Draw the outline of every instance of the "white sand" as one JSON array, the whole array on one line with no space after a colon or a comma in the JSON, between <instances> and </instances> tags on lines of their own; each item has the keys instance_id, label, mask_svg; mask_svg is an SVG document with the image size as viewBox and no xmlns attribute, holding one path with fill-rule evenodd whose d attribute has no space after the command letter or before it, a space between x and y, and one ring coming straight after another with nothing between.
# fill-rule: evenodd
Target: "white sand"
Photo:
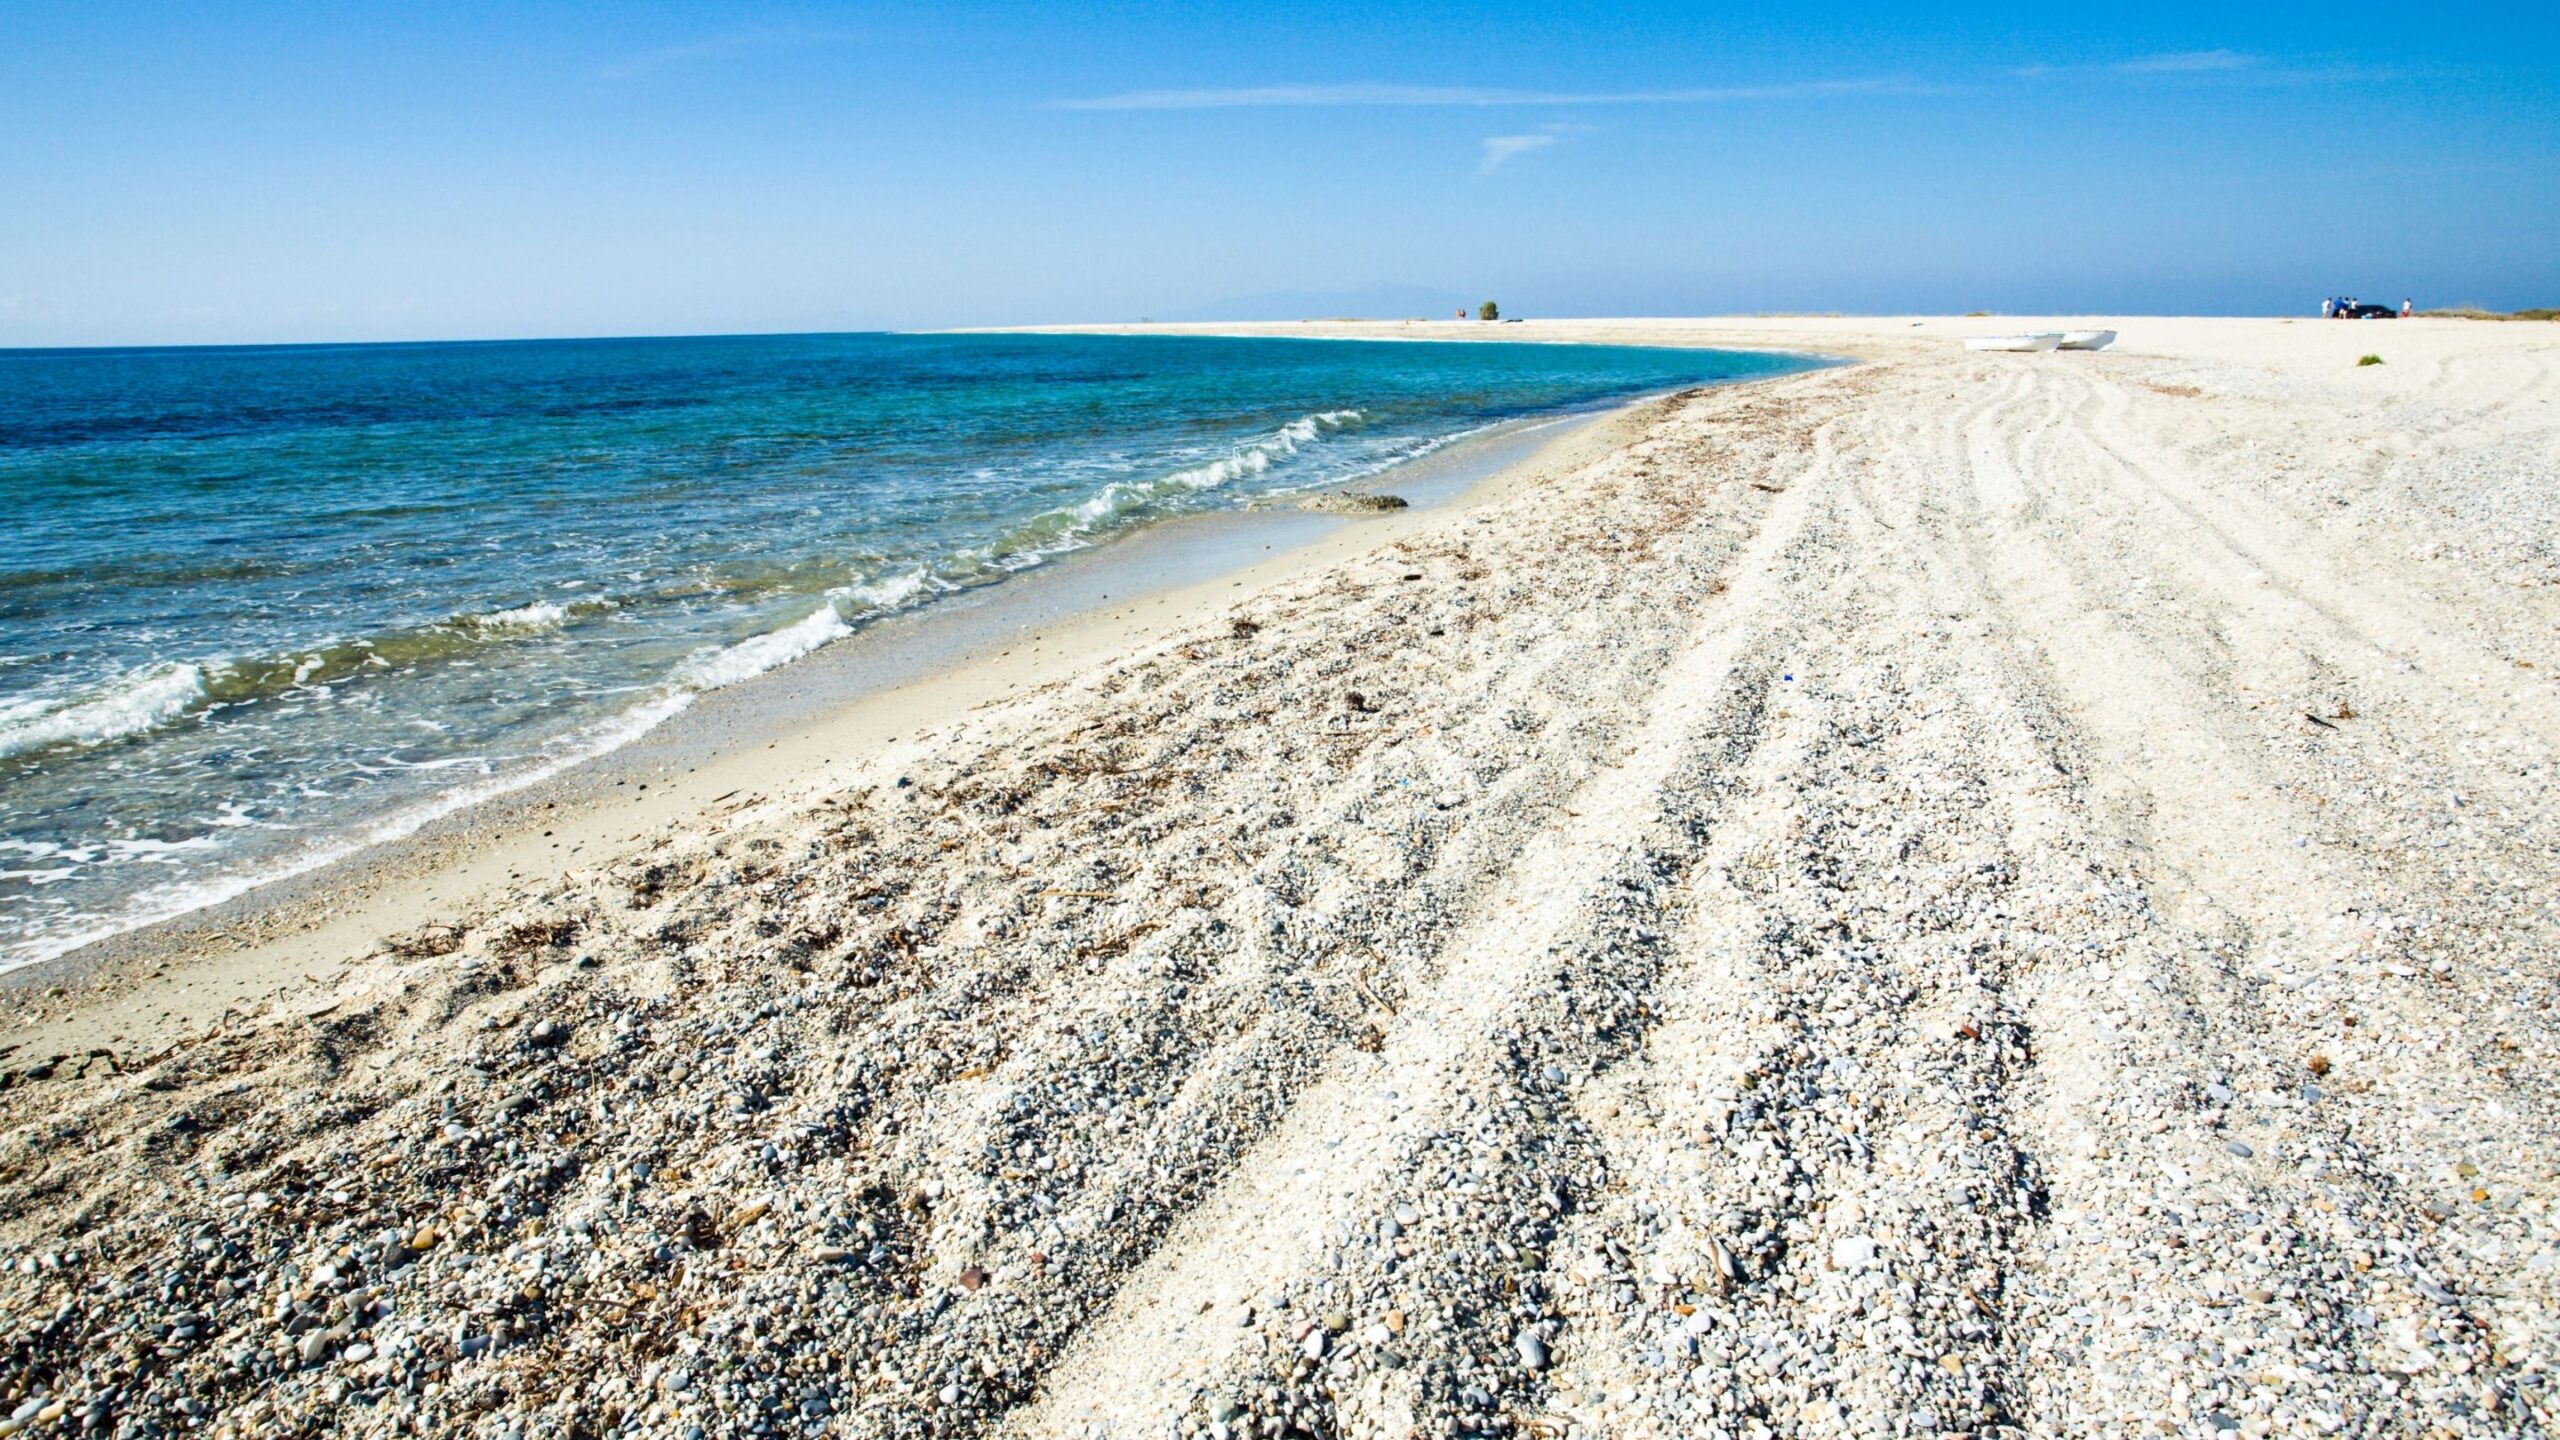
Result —
<instances>
[{"instance_id":1,"label":"white sand","mask_svg":"<svg viewBox=\"0 0 2560 1440\"><path fill-rule=\"evenodd\" d=\"M975 667L899 714L825 722L750 795L653 811L639 837L476 886L382 887L363 913L414 933L403 957L343 921L232 955L189 950L23 1017L0 1110L2 1382L31 1395L236 1432L708 1433L1003 1434L2543 1434L2553 1423L2555 1231L2553 744L2560 739L2560 330L2534 325L2103 319L2125 337L2106 355L1967 355L1962 334L2065 322L2007 318L1233 328L1821 348L1867 364L1646 406L1457 510L1414 516L1120 624L1021 694ZM106 1064L29 1064L158 1018L175 1046ZM215 1024L172 997L223 978L273 998Z\"/></svg>"}]
</instances>

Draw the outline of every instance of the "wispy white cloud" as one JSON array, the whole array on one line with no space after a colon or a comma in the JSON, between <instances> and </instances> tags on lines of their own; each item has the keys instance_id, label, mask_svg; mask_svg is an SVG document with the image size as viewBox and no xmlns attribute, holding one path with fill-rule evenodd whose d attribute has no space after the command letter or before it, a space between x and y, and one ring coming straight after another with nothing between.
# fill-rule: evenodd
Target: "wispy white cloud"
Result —
<instances>
[{"instance_id":1,"label":"wispy white cloud","mask_svg":"<svg viewBox=\"0 0 2560 1440\"><path fill-rule=\"evenodd\" d=\"M1282 85L1255 87L1151 90L1057 101L1052 108L1094 111L1184 110L1241 108L1462 107L1581 106L1712 103L1806 99L1826 96L1948 93L1948 87L1927 86L1903 79L1867 78L1756 85L1655 90L1587 92L1379 84Z\"/></svg>"},{"instance_id":2,"label":"wispy white cloud","mask_svg":"<svg viewBox=\"0 0 2560 1440\"><path fill-rule=\"evenodd\" d=\"M604 79L629 80L657 71L696 62L720 59L744 53L796 45L842 43L862 38L853 32L795 27L755 27L627 55L608 64L598 72Z\"/></svg>"},{"instance_id":3,"label":"wispy white cloud","mask_svg":"<svg viewBox=\"0 0 2560 1440\"><path fill-rule=\"evenodd\" d=\"M1553 121L1540 125L1535 133L1491 136L1480 141L1482 151L1477 173L1481 176L1490 174L1516 156L1556 145L1569 136L1593 133L1601 127L1571 121Z\"/></svg>"},{"instance_id":4,"label":"wispy white cloud","mask_svg":"<svg viewBox=\"0 0 2560 1440\"><path fill-rule=\"evenodd\" d=\"M2190 78L2256 86L2290 86L2384 82L2398 77L2395 71L2338 60L2313 57L2270 57L2222 48L2149 54L2119 61L2029 65L2009 72L2017 78L2031 80L2055 78Z\"/></svg>"},{"instance_id":5,"label":"wispy white cloud","mask_svg":"<svg viewBox=\"0 0 2560 1440\"><path fill-rule=\"evenodd\" d=\"M1143 90L1051 101L1047 108L1082 111L1178 111L1219 109L1592 107L1800 101L1859 96L1926 97L1980 93L1982 84L1918 80L1906 77L1863 77L1763 84L1610 91L1545 90L1382 83L1280 85ZM2284 64L2232 49L2216 48L2154 54L2111 62L2030 65L2006 72L2010 80L2065 76L2180 76L2227 75L2267 83L2382 79L2382 73L2345 65Z\"/></svg>"},{"instance_id":6,"label":"wispy white cloud","mask_svg":"<svg viewBox=\"0 0 2560 1440\"><path fill-rule=\"evenodd\" d=\"M1560 137L1551 133L1485 137L1481 142L1483 154L1478 169L1479 176L1489 174L1517 155L1555 145Z\"/></svg>"},{"instance_id":7,"label":"wispy white cloud","mask_svg":"<svg viewBox=\"0 0 2560 1440\"><path fill-rule=\"evenodd\" d=\"M2226 49L2214 49L2156 54L2125 61L2110 67L2121 74L2165 74L2223 72L2252 69L2261 63L2257 57Z\"/></svg>"}]
</instances>

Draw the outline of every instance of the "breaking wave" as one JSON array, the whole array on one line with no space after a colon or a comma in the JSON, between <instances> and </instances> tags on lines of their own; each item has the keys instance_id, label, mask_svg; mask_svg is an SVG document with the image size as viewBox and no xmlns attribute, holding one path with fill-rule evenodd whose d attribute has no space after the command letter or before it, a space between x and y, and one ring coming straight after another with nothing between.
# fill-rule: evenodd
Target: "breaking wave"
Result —
<instances>
[{"instance_id":1,"label":"breaking wave","mask_svg":"<svg viewBox=\"0 0 2560 1440\"><path fill-rule=\"evenodd\" d=\"M853 631L831 600L800 621L782 629L761 634L697 656L678 669L676 680L688 690L706 691L737 683L785 664Z\"/></svg>"},{"instance_id":2,"label":"breaking wave","mask_svg":"<svg viewBox=\"0 0 2560 1440\"><path fill-rule=\"evenodd\" d=\"M458 623L479 629L531 631L557 629L571 617L570 608L551 602L535 602L523 606L464 617Z\"/></svg>"},{"instance_id":3,"label":"breaking wave","mask_svg":"<svg viewBox=\"0 0 2560 1440\"><path fill-rule=\"evenodd\" d=\"M1216 458L1145 480L1113 481L1083 501L1043 513L1019 525L985 552L998 567L1013 570L1065 551L1080 548L1127 521L1151 515L1186 498L1265 472L1329 435L1360 423L1363 411L1342 408L1305 415Z\"/></svg>"},{"instance_id":4,"label":"breaking wave","mask_svg":"<svg viewBox=\"0 0 2560 1440\"><path fill-rule=\"evenodd\" d=\"M874 613L885 613L901 609L927 595L946 591L956 587L936 576L928 569L920 566L910 570L849 587L844 594Z\"/></svg>"},{"instance_id":5,"label":"breaking wave","mask_svg":"<svg viewBox=\"0 0 2560 1440\"><path fill-rule=\"evenodd\" d=\"M0 709L0 758L63 745L93 745L147 731L186 714L205 700L205 671L194 664L164 664L133 671L96 690L55 703L39 700L22 702Z\"/></svg>"}]
</instances>

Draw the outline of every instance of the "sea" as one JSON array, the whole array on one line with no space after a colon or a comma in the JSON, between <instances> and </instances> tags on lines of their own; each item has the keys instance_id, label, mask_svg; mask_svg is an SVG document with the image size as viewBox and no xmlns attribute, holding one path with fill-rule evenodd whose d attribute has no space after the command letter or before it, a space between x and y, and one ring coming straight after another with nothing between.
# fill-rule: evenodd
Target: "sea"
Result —
<instances>
[{"instance_id":1,"label":"sea","mask_svg":"<svg viewBox=\"0 0 2560 1440\"><path fill-rule=\"evenodd\" d=\"M0 969L22 966L307 869L622 745L714 690L784 666L881 618L985 587L1164 520L1305 491L1391 484L1393 467L1497 428L1703 383L1767 376L1813 363L1797 357L1681 349L1514 343L1067 336L849 334L338 346L0 351Z\"/></svg>"}]
</instances>

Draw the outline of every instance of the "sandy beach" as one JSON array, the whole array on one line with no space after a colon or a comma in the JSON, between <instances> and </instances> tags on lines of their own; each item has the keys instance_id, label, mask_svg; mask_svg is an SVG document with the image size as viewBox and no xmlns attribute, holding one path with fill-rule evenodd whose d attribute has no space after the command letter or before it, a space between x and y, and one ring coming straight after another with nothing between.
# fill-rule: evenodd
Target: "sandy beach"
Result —
<instances>
[{"instance_id":1,"label":"sandy beach","mask_svg":"<svg viewBox=\"0 0 2560 1440\"><path fill-rule=\"evenodd\" d=\"M2458 320L1811 318L1146 327L1150 330L1691 345L1821 352L1854 364L1653 401L1564 432L1447 506L1335 523L1256 563L1068 605L746 743L638 751L600 779L470 812L392 864L353 867L0 988L0 1434L1275 1436L2537 1435L2560 1423L2560 1129L2552 1005L2560 932L2560 327ZM2102 354L1968 354L1963 335L2070 324L2122 332Z\"/></svg>"}]
</instances>

